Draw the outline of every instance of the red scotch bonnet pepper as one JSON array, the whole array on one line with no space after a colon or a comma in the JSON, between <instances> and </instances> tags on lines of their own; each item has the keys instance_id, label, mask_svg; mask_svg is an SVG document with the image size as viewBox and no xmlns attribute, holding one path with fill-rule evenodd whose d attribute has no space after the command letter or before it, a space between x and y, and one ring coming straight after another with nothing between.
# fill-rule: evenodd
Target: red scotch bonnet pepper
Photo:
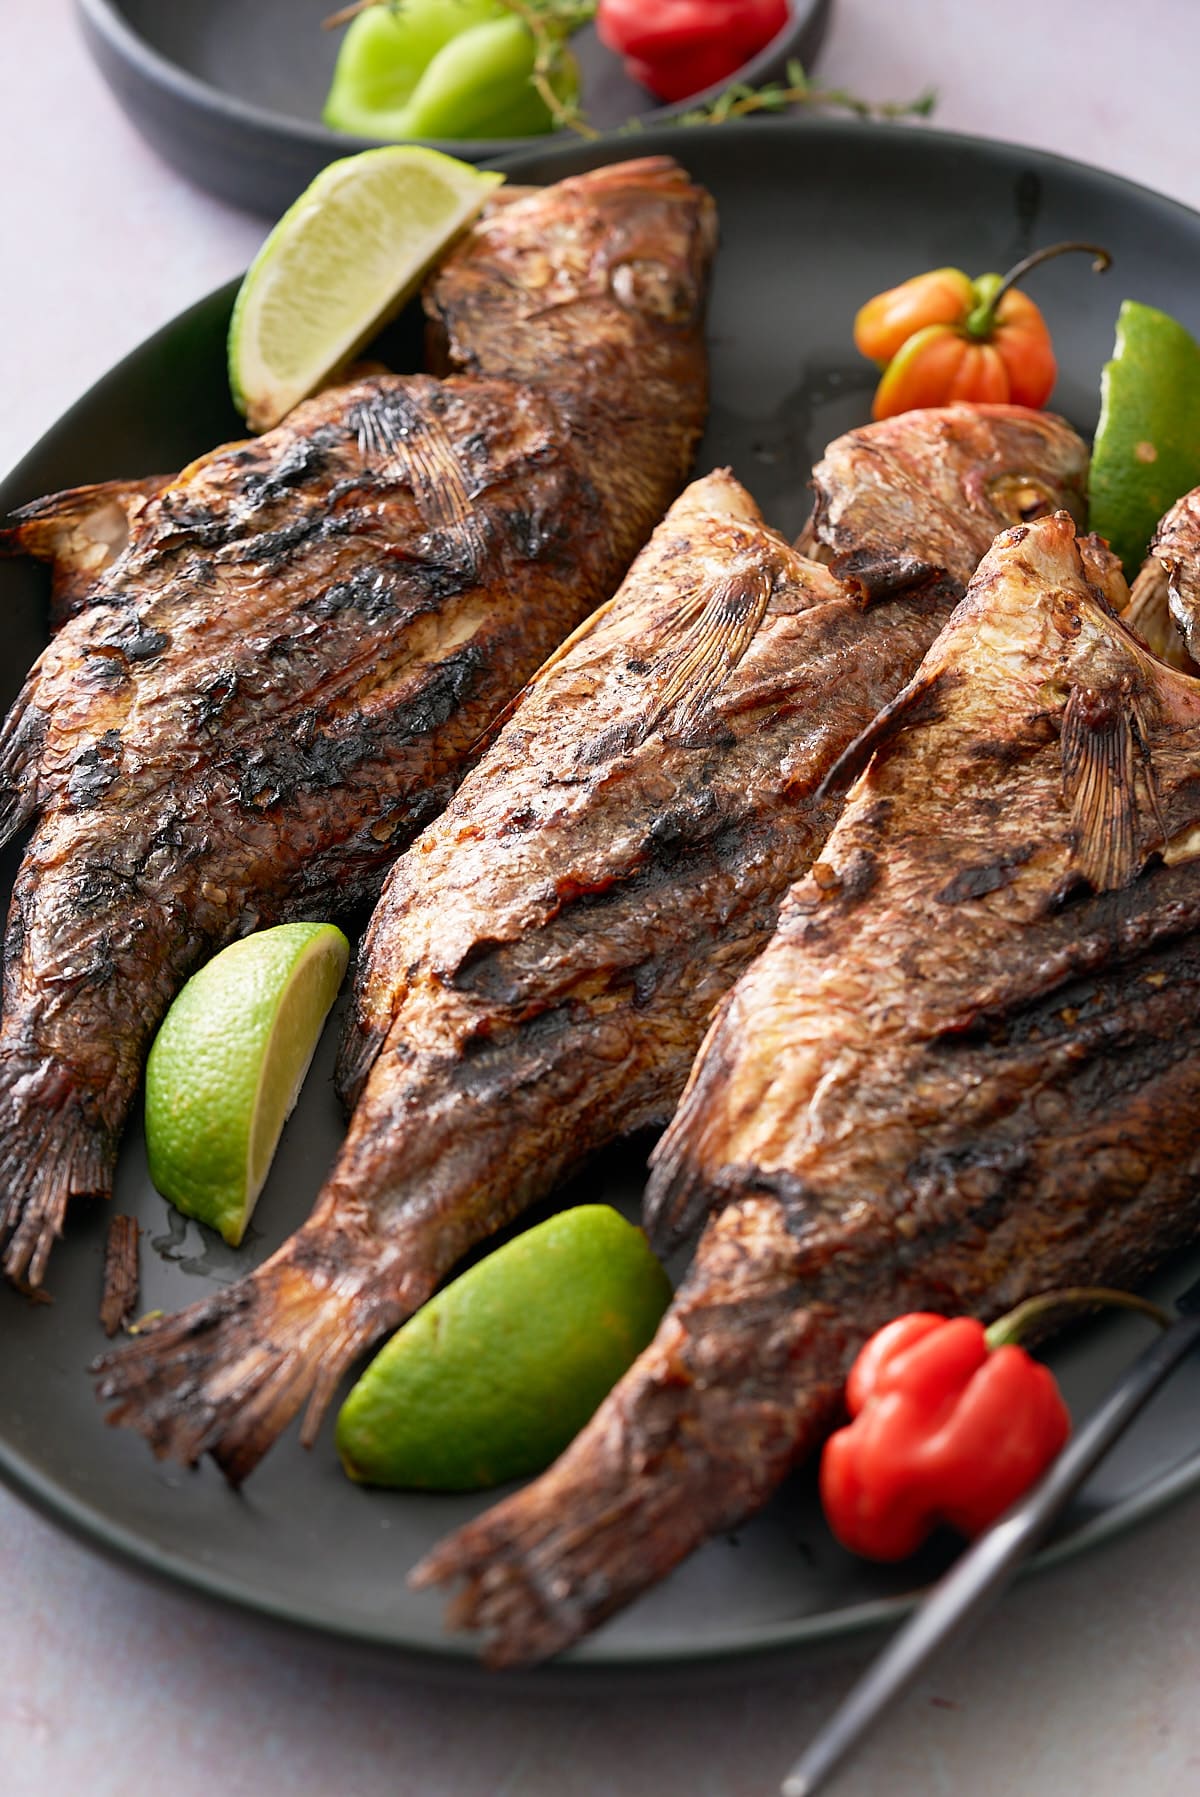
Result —
<instances>
[{"instance_id":1,"label":"red scotch bonnet pepper","mask_svg":"<svg viewBox=\"0 0 1200 1797\"><path fill-rule=\"evenodd\" d=\"M882 1562L906 1558L943 1521L969 1536L980 1533L1029 1487L1059 1452L1070 1432L1070 1419L1052 1374L1020 1348L1009 1344L990 1351L984 1326L975 1319L914 1312L896 1319L871 1337L854 1363L845 1392L851 1423L827 1441L820 1470L821 1498L833 1533L851 1551Z\"/></svg>"},{"instance_id":2,"label":"red scotch bonnet pepper","mask_svg":"<svg viewBox=\"0 0 1200 1797\"><path fill-rule=\"evenodd\" d=\"M623 57L627 75L661 99L674 104L728 79L782 30L788 19L788 0L599 0L596 16L597 34L604 45Z\"/></svg>"},{"instance_id":3,"label":"red scotch bonnet pepper","mask_svg":"<svg viewBox=\"0 0 1200 1797\"><path fill-rule=\"evenodd\" d=\"M987 1328L975 1319L918 1312L898 1317L870 1337L851 1368L844 1395L851 1422L827 1441L820 1468L820 1491L827 1519L838 1541L855 1553L879 1561L897 1561L913 1553L938 1524L946 1523L969 1537L984 1532L1033 1484L1061 1450L1070 1433L1070 1417L1051 1372L1015 1343L1018 1336L1053 1312L1111 1306L1138 1311L1164 1327L1172 1320L1160 1307L1135 1295L1105 1288L1072 1288L1031 1298Z\"/></svg>"}]
</instances>

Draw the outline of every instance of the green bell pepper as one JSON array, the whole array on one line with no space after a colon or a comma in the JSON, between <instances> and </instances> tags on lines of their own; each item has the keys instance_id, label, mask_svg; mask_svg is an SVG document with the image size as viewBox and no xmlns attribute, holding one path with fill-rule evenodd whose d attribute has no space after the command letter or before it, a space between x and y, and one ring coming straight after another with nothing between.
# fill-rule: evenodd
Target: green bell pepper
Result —
<instances>
[{"instance_id":1,"label":"green bell pepper","mask_svg":"<svg viewBox=\"0 0 1200 1797\"><path fill-rule=\"evenodd\" d=\"M368 137L401 140L414 138L459 139L536 135L553 129L554 121L544 101L530 83L535 54L533 40L522 20L495 0L406 0L400 9L374 5L357 16L346 31L322 118L333 128ZM579 89L574 60L567 56L555 87L561 98L572 99Z\"/></svg>"}]
</instances>

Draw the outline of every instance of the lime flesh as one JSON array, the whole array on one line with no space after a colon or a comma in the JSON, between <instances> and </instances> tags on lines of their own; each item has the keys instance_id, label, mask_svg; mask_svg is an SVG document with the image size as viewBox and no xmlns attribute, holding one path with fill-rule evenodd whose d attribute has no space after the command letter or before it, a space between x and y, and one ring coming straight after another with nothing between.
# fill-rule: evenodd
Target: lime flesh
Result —
<instances>
[{"instance_id":1,"label":"lime flesh","mask_svg":"<svg viewBox=\"0 0 1200 1797\"><path fill-rule=\"evenodd\" d=\"M322 171L273 229L245 276L235 302L229 333L229 373L234 400L254 430L268 429L346 363L415 292L426 273L504 178L420 146L394 145L339 160Z\"/></svg>"},{"instance_id":2,"label":"lime flesh","mask_svg":"<svg viewBox=\"0 0 1200 1797\"><path fill-rule=\"evenodd\" d=\"M233 1246L240 1242L270 1168L286 1118L292 1111L347 965L350 946L341 931L326 923L277 925L230 945L193 976L177 997L159 1031L147 1062L145 1117L148 1163L154 1186L180 1210L212 1226Z\"/></svg>"},{"instance_id":3,"label":"lime flesh","mask_svg":"<svg viewBox=\"0 0 1200 1797\"><path fill-rule=\"evenodd\" d=\"M1136 574L1159 520L1176 499L1200 482L1200 346L1185 328L1166 313L1127 299L1119 311L1113 357L1104 367L1101 386L1101 413L1095 439L1089 481L1089 526L1107 540L1131 578Z\"/></svg>"},{"instance_id":4,"label":"lime flesh","mask_svg":"<svg viewBox=\"0 0 1200 1797\"><path fill-rule=\"evenodd\" d=\"M336 1439L345 1470L356 1480L379 1485L446 1490L480 1489L540 1471L562 1451L652 1337L670 1297L670 1284L641 1232L608 1206L591 1204L560 1213L508 1242L445 1287L392 1338L353 1387L338 1416Z\"/></svg>"}]
</instances>

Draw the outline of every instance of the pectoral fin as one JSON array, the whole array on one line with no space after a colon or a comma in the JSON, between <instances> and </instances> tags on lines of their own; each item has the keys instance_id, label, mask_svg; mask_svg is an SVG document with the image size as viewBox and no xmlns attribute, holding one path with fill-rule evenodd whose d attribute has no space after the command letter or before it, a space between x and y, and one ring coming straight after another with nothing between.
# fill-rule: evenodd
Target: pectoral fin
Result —
<instances>
[{"instance_id":1,"label":"pectoral fin","mask_svg":"<svg viewBox=\"0 0 1200 1797\"><path fill-rule=\"evenodd\" d=\"M361 453L375 463L375 471L384 477L409 483L421 517L431 530L453 533L463 540L477 573L482 569L486 545L484 534L471 499L467 478L451 438L437 419L427 414L411 395L398 388L391 388L356 407L351 417Z\"/></svg>"},{"instance_id":2,"label":"pectoral fin","mask_svg":"<svg viewBox=\"0 0 1200 1797\"><path fill-rule=\"evenodd\" d=\"M1063 791L1070 810L1076 841L1074 866L1097 892L1123 887L1137 877L1153 839L1158 846L1167 840L1152 763L1133 694L1124 685L1099 689L1073 686L1064 711L1061 736ZM1148 832L1144 812L1150 811L1155 822Z\"/></svg>"},{"instance_id":3,"label":"pectoral fin","mask_svg":"<svg viewBox=\"0 0 1200 1797\"><path fill-rule=\"evenodd\" d=\"M644 727L644 737L656 732L672 737L684 736L702 722L714 698L742 660L764 618L781 567L772 556L698 586L682 598L677 619L678 642L663 662L664 679Z\"/></svg>"}]
</instances>

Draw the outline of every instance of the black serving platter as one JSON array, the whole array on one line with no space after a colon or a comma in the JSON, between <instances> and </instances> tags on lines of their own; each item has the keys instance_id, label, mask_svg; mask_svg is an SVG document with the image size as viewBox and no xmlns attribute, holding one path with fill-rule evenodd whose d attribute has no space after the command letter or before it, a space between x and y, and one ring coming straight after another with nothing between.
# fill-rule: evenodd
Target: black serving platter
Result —
<instances>
[{"instance_id":1,"label":"black serving platter","mask_svg":"<svg viewBox=\"0 0 1200 1797\"><path fill-rule=\"evenodd\" d=\"M1034 245L1079 235L1110 246L1114 270L1100 281L1078 263L1052 263L1035 280L1061 354L1057 407L1089 433L1120 298L1134 295L1200 328L1200 215L1113 177L1031 151L920 130L804 121L645 134L637 149L674 153L716 194L724 233L711 305L712 412L698 467L730 463L773 521L791 535L806 517L808 469L830 437L867 418L873 376L849 342L853 311L873 291L930 265L1000 270ZM407 1591L404 1573L441 1534L484 1507L485 1497L384 1494L354 1487L340 1474L327 1426L311 1455L287 1436L238 1495L210 1465L192 1473L155 1464L139 1437L104 1427L84 1370L103 1342L97 1321L106 1209L81 1206L49 1268L50 1307L0 1290L0 1476L54 1519L130 1564L214 1599L442 1674L478 1675L475 1645L443 1633L438 1596ZM673 1576L557 1664L528 1677L543 1688L653 1670L690 1678L753 1658L826 1651L849 1633L894 1621L947 1558L944 1543L904 1566L880 1569L851 1559L828 1536L806 1471L734 1537L711 1541ZM0 489L0 509L78 482L171 469L241 429L227 396L223 346L232 285L178 317L109 374L62 419ZM237 1253L170 1210L149 1185L139 1127L132 1126L119 1167L116 1203L143 1223L143 1307L174 1308L233 1278L276 1246L307 1212L342 1129L330 1087L331 1029L286 1136L247 1244ZM1066 1516L1044 1560L1094 1545L1200 1481L1200 1358L1191 1359L1129 1433ZM1054 1344L1049 1355L1078 1416L1097 1401L1144 1338L1145 1324L1126 1318L1091 1325ZM0 562L0 602L10 646L0 678L6 704L46 637L43 570ZM647 1143L607 1154L555 1202L608 1198L635 1215ZM611 144L543 150L510 162L520 180L549 181L622 154ZM415 367L421 341L411 309L382 346L394 367ZM1167 1267L1156 1289L1169 1295L1197 1273L1196 1255Z\"/></svg>"},{"instance_id":2,"label":"black serving platter","mask_svg":"<svg viewBox=\"0 0 1200 1797\"><path fill-rule=\"evenodd\" d=\"M320 120L341 36L321 26L336 8L334 0L116 0L76 0L85 39L109 85L137 128L186 177L231 203L272 216L282 212L328 162L377 142L330 129ZM655 125L680 107L666 108L625 76L620 63L587 27L573 39L589 118L599 129L610 131L632 119ZM793 56L810 67L824 36L833 0L792 0L788 25L737 76L756 85L776 78ZM442 150L474 162L521 151L538 139L425 140ZM693 98L694 105L720 92L716 86ZM542 142L576 141L568 133Z\"/></svg>"}]
</instances>

